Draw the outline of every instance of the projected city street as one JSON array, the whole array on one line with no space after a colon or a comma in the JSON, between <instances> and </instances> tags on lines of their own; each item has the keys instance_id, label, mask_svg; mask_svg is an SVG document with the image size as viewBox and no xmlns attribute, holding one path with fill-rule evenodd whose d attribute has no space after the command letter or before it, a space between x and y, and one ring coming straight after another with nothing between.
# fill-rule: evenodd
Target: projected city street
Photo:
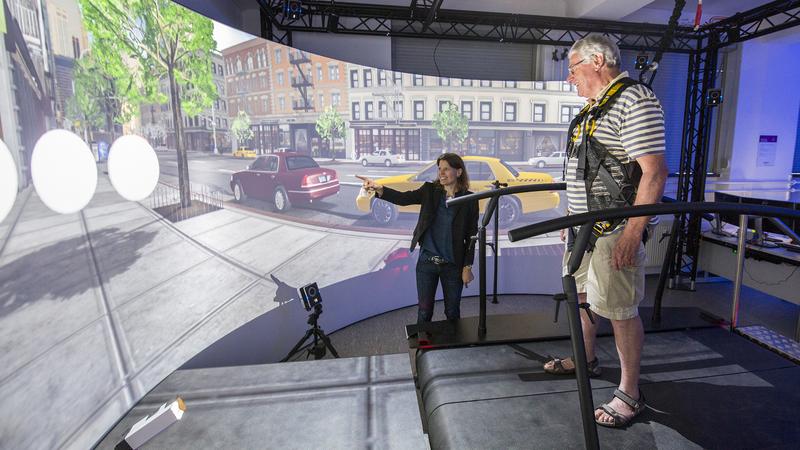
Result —
<instances>
[{"instance_id":1,"label":"projected city street","mask_svg":"<svg viewBox=\"0 0 800 450\"><path fill-rule=\"evenodd\" d=\"M393 223L385 226L376 223L370 214L357 209L356 202L361 183L354 175L364 175L378 179L417 172L425 167L426 162L407 162L390 167L371 166L363 167L358 164L320 159L319 165L337 170L340 182L340 193L313 203L291 205L291 209L281 212L277 211L272 202L249 198L244 202L236 203L229 185L231 174L244 170L254 159L241 159L228 155L214 155L207 152L189 152L188 157L193 183L201 184L212 190L221 192L229 207L235 208L241 206L255 212L264 212L325 225L348 226L373 229L374 232L382 232L403 230L412 231L416 221L416 215L401 213ZM177 176L174 152L164 151L157 152L161 165L160 182L172 185L177 185ZM563 215L564 204L562 201L557 208L522 214L516 223L521 224L531 223ZM514 168L519 171L533 171L550 175L557 180L561 177L561 167L546 167L542 169L528 165L514 164Z\"/></svg>"}]
</instances>

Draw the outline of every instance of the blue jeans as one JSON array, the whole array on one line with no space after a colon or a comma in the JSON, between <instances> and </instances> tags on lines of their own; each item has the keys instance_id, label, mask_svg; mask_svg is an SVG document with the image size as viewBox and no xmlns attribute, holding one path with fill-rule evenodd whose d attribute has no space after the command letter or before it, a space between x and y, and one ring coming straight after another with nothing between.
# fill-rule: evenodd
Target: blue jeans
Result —
<instances>
[{"instance_id":1,"label":"blue jeans","mask_svg":"<svg viewBox=\"0 0 800 450\"><path fill-rule=\"evenodd\" d=\"M418 298L418 323L431 321L433 314L436 291L440 279L444 297L445 313L448 320L460 319L460 302L463 285L461 268L452 263L436 264L427 259L423 253L417 262L416 271Z\"/></svg>"}]
</instances>

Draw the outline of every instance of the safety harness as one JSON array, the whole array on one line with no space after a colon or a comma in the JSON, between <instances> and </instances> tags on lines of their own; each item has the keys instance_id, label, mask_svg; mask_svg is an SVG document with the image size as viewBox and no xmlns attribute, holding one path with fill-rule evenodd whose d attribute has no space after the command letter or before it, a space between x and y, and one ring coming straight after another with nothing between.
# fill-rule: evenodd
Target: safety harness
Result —
<instances>
[{"instance_id":1,"label":"safety harness","mask_svg":"<svg viewBox=\"0 0 800 450\"><path fill-rule=\"evenodd\" d=\"M599 101L587 103L570 123L566 153L568 158L578 158L576 178L585 182L588 211L595 211L633 205L642 173L640 166L635 160L624 164L609 152L607 147L597 140L594 136L599 121L609 111L620 94L629 87L641 83L626 77L615 82L605 93ZM614 230L624 219L618 219L611 221L603 221L595 222L591 239L586 251L591 251L597 239L605 233ZM567 247L571 249L573 239L569 240ZM563 172L566 180L566 159ZM574 232L570 232L570 237L573 238ZM605 187L605 193L600 187ZM616 179L613 174L618 174Z\"/></svg>"}]
</instances>

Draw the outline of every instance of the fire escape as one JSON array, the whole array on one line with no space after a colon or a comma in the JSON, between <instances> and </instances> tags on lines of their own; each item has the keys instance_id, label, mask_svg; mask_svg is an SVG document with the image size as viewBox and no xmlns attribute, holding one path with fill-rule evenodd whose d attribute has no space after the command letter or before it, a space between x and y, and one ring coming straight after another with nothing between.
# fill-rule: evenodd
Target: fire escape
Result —
<instances>
[{"instance_id":1,"label":"fire escape","mask_svg":"<svg viewBox=\"0 0 800 450\"><path fill-rule=\"evenodd\" d=\"M294 101L292 106L294 111L302 111L306 112L313 111L314 107L312 103L313 97L309 97L308 88L313 87L313 82L311 79L311 62L306 53L298 50L292 50L289 57L289 61L295 68L298 74L297 76L293 76L291 80L291 86L297 90L300 96L300 100Z\"/></svg>"}]
</instances>

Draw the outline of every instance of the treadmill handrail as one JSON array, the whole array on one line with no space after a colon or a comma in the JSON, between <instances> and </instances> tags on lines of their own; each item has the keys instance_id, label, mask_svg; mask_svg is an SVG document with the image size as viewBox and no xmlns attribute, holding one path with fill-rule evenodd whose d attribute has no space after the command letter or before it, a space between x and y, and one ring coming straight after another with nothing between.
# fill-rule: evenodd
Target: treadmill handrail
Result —
<instances>
[{"instance_id":1,"label":"treadmill handrail","mask_svg":"<svg viewBox=\"0 0 800 450\"><path fill-rule=\"evenodd\" d=\"M584 224L604 220L621 219L633 217L688 213L696 214L709 213L719 213L800 219L800 212L792 209L772 206L719 202L676 202L670 203L640 205L631 207L615 208L567 216L525 226L510 230L508 234L510 241L514 242L566 228L584 225Z\"/></svg>"},{"instance_id":2,"label":"treadmill handrail","mask_svg":"<svg viewBox=\"0 0 800 450\"><path fill-rule=\"evenodd\" d=\"M566 190L566 183L549 183L533 184L519 185L496 189L492 189L478 192L450 199L446 203L448 207L459 204L491 197L529 192L552 191Z\"/></svg>"}]
</instances>

